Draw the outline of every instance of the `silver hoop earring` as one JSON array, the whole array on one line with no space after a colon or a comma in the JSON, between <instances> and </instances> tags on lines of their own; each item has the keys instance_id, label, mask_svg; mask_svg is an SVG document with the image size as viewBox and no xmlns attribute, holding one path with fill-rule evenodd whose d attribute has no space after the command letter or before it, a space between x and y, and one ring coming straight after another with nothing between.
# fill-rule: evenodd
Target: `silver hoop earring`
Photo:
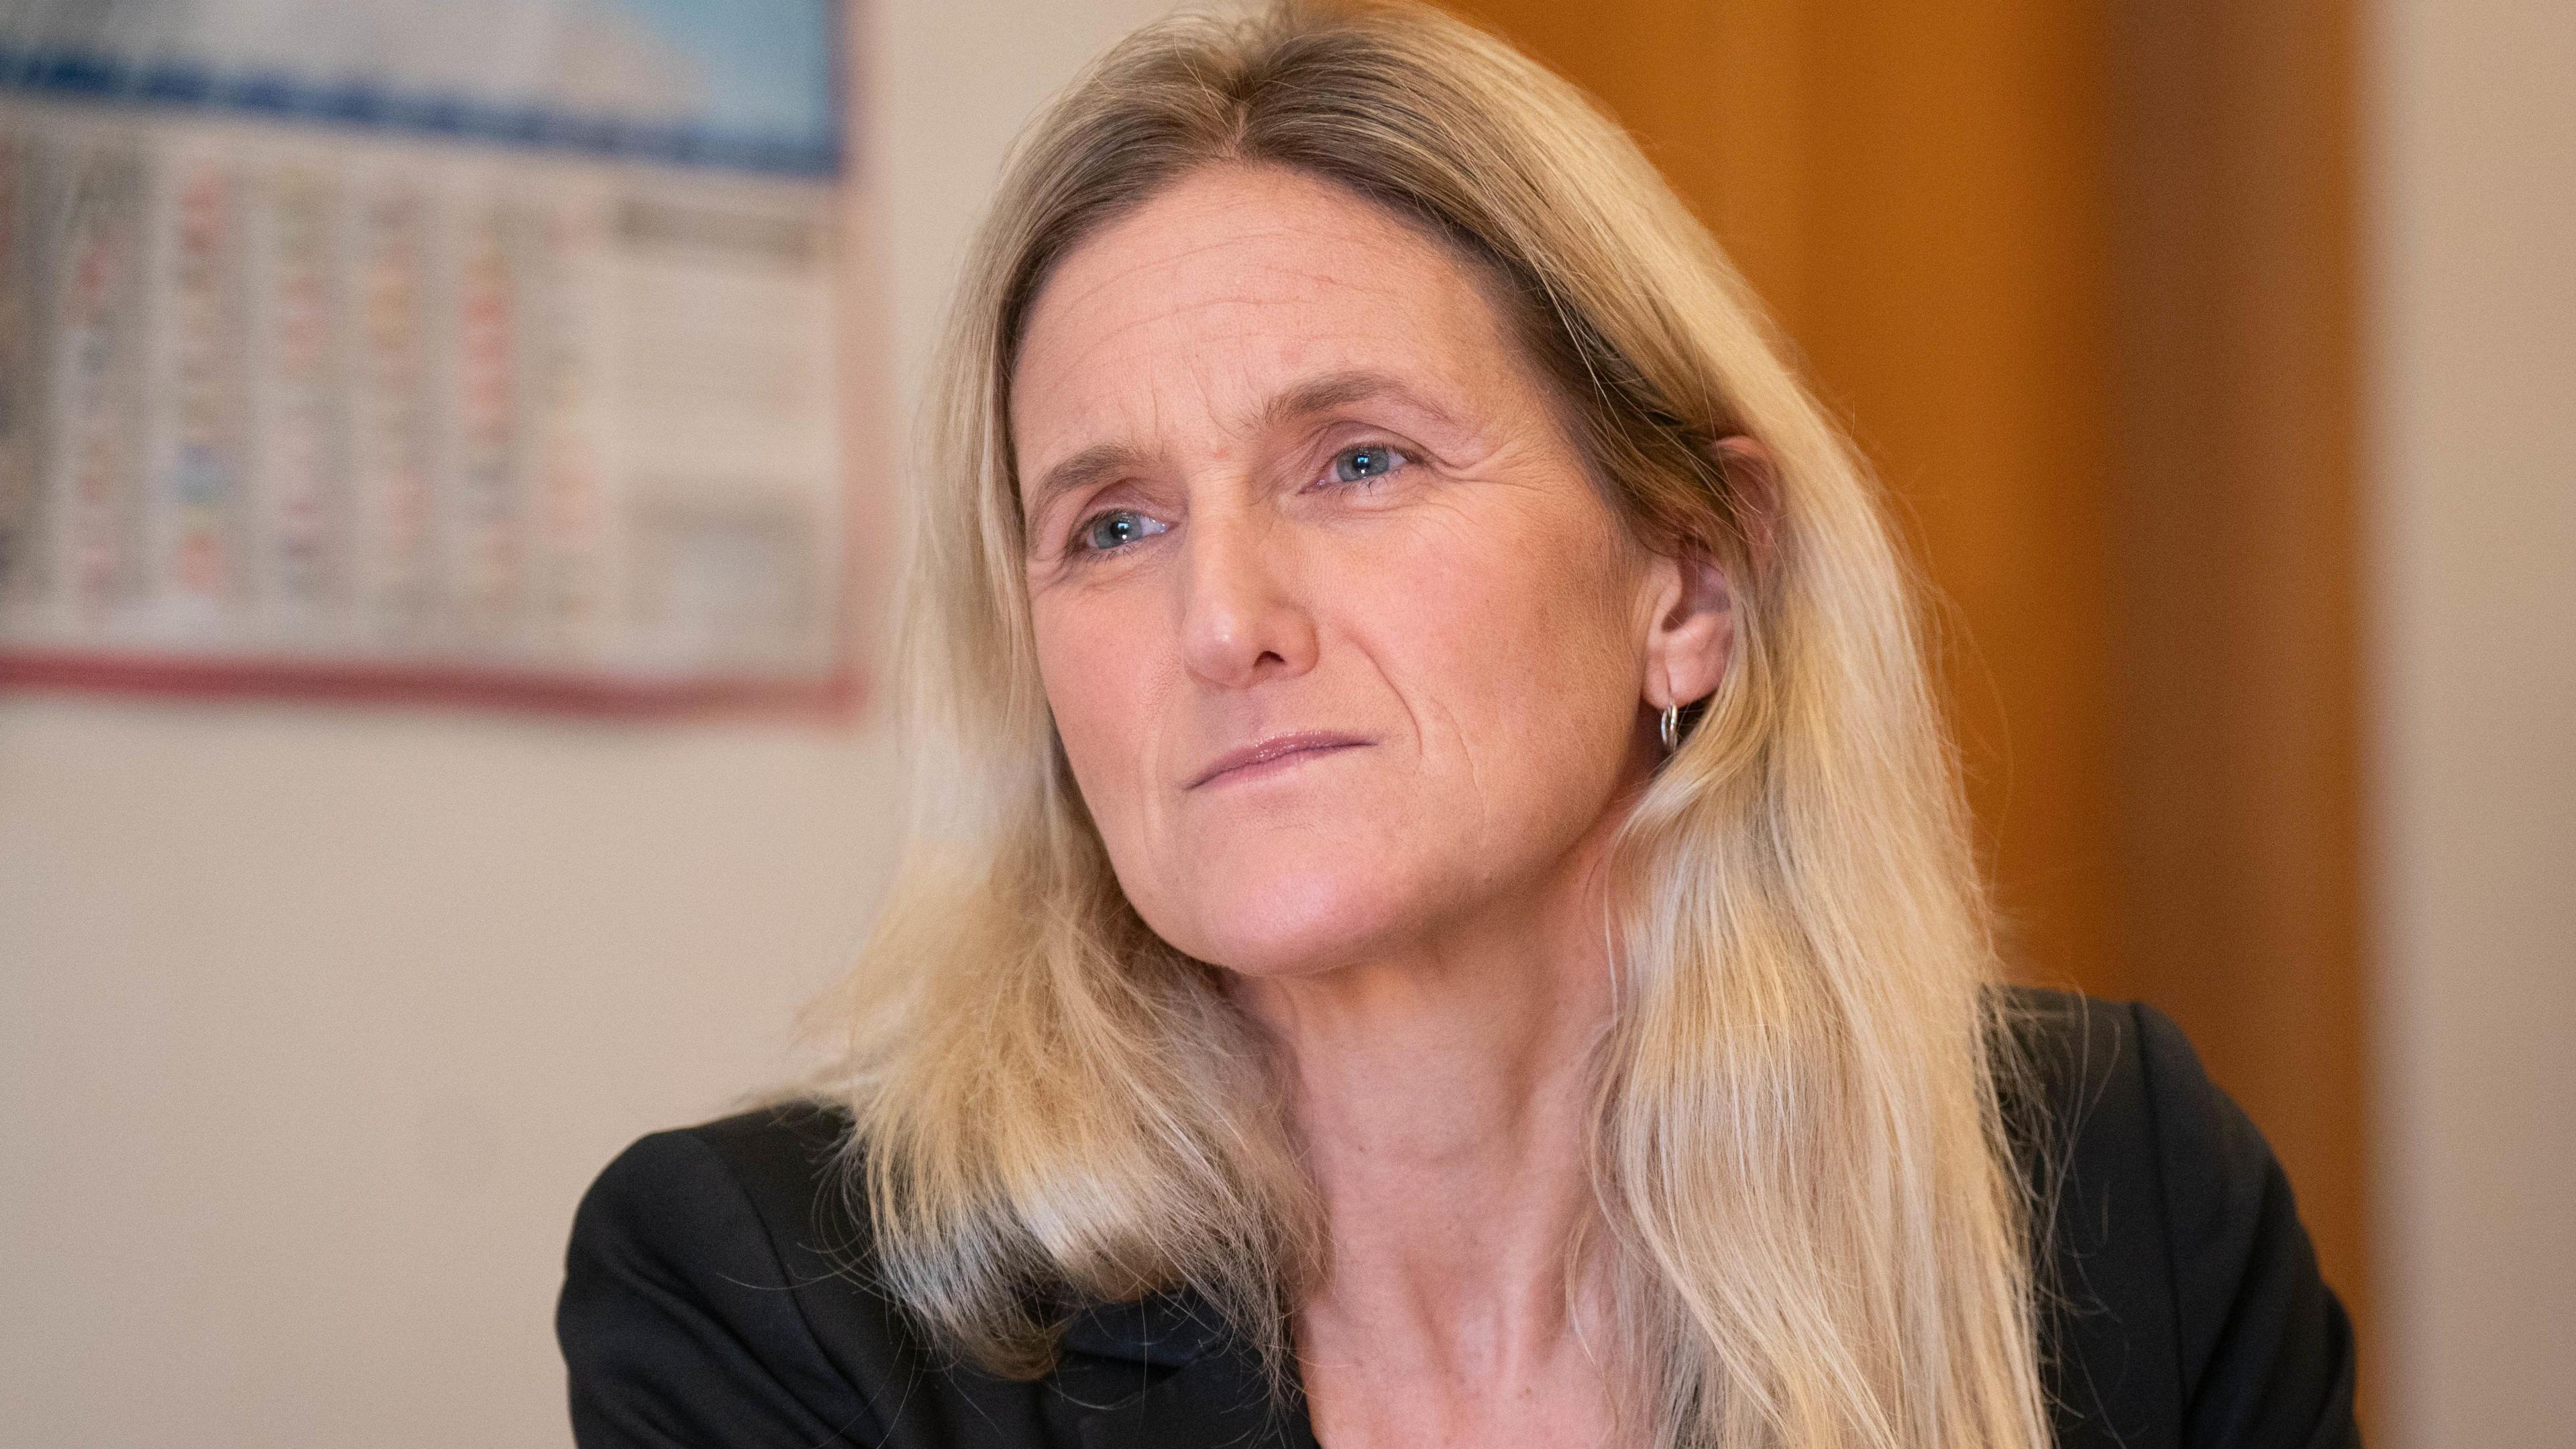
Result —
<instances>
[{"instance_id":1,"label":"silver hoop earring","mask_svg":"<svg viewBox=\"0 0 2576 1449\"><path fill-rule=\"evenodd\" d=\"M1662 712L1659 723L1659 734L1664 750L1669 754L1677 748L1678 738L1678 705L1669 705Z\"/></svg>"}]
</instances>

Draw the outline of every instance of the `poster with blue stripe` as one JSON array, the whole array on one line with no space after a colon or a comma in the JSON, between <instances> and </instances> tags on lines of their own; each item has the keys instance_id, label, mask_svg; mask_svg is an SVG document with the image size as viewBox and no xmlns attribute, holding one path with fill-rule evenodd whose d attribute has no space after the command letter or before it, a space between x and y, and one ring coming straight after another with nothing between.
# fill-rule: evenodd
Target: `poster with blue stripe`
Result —
<instances>
[{"instance_id":1,"label":"poster with blue stripe","mask_svg":"<svg viewBox=\"0 0 2576 1449\"><path fill-rule=\"evenodd\" d=\"M0 512L0 682L616 702L848 696L851 582L842 270L851 205L839 9L827 0L23 0L0 16Z\"/></svg>"},{"instance_id":2,"label":"poster with blue stripe","mask_svg":"<svg viewBox=\"0 0 2576 1449\"><path fill-rule=\"evenodd\" d=\"M829 0L118 0L19 0L0 15L0 85L55 94L293 118L343 125L818 176L836 173L842 156L837 9Z\"/></svg>"}]
</instances>

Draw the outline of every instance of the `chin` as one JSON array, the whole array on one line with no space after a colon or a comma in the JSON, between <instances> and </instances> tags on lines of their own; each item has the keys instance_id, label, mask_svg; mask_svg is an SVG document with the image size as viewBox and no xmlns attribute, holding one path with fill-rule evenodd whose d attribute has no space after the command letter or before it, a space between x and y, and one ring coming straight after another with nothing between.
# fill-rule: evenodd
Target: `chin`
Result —
<instances>
[{"instance_id":1,"label":"chin","mask_svg":"<svg viewBox=\"0 0 2576 1449\"><path fill-rule=\"evenodd\" d=\"M1188 890L1196 908L1147 914L1147 923L1193 957L1246 976L1273 977L1313 974L1361 959L1419 925L1428 891L1409 888L1408 871L1376 868L1345 856L1335 859L1276 859L1265 862L1210 863ZM1173 915L1172 929L1166 930L1155 916Z\"/></svg>"}]
</instances>

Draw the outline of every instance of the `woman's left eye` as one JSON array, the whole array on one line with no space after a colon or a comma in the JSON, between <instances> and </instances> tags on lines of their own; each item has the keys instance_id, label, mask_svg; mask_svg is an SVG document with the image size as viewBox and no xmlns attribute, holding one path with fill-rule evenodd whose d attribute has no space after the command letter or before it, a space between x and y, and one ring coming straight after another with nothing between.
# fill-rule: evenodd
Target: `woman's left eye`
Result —
<instances>
[{"instance_id":1,"label":"woman's left eye","mask_svg":"<svg viewBox=\"0 0 2576 1449\"><path fill-rule=\"evenodd\" d=\"M1383 477L1410 462L1409 458L1398 451L1383 445L1364 445L1343 450L1334 457L1330 472L1334 481L1341 483L1357 483Z\"/></svg>"},{"instance_id":2,"label":"woman's left eye","mask_svg":"<svg viewBox=\"0 0 2576 1449\"><path fill-rule=\"evenodd\" d=\"M1100 553L1114 552L1136 542L1167 532L1168 525L1133 510L1121 509L1098 514L1087 520L1077 530L1075 548L1081 552Z\"/></svg>"}]
</instances>

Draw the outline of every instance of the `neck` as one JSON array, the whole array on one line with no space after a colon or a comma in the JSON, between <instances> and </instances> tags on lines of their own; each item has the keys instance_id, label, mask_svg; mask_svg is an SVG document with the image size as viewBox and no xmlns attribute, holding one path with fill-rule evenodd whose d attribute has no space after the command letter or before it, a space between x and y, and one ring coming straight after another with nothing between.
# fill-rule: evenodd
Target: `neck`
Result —
<instances>
[{"instance_id":1,"label":"neck","mask_svg":"<svg viewBox=\"0 0 2576 1449\"><path fill-rule=\"evenodd\" d=\"M1588 1165L1593 1053L1612 1006L1599 883L1600 841L1587 840L1552 884L1520 895L1434 940L1308 977L1241 980L1243 1004L1285 1050L1294 1119L1325 1212L1327 1272L1299 1310L1296 1328L1312 1408L1336 1444L1387 1442L1428 1442L1519 1442L1533 1403L1590 1424L1602 1399L1599 1370L1576 1338L1569 1297L1594 1321L1604 1288L1576 1257L1595 1215ZM1498 1435L1490 1416L1517 1413L1525 1421Z\"/></svg>"}]
</instances>

